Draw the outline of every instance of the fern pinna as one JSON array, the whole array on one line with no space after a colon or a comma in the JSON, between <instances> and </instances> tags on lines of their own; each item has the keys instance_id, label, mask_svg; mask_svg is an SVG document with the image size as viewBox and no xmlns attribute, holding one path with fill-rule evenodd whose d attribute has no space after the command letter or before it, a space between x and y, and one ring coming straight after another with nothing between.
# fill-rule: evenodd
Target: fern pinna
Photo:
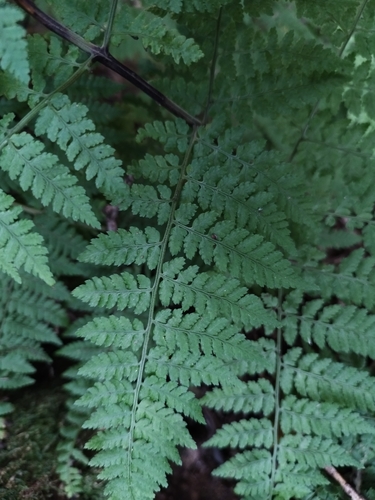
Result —
<instances>
[{"instance_id":1,"label":"fern pinna","mask_svg":"<svg viewBox=\"0 0 375 500\"><path fill-rule=\"evenodd\" d=\"M69 498L83 491L80 468L89 461L76 440L81 429L87 429L90 462L103 482L105 496L114 500L150 500L167 481L172 462L180 463L179 447L195 447L184 417L205 423L202 406L233 414L204 445L228 449L215 474L236 480L235 492L245 500L339 498L342 488L331 476L340 466L348 477L355 476L356 491L374 499L375 395L373 372L374 346L374 192L372 179L374 122L372 87L373 68L371 37L375 9L373 0L326 1L146 0L132 7L125 2L67 2L48 1L58 24L27 0L16 2L66 41L51 34L27 35L19 23L24 17L16 6L0 0L0 36L0 61L1 121L0 264L6 297L1 306L0 360L1 386L8 389L30 383L31 361L46 359L41 343L61 343L55 332L66 328L60 353L78 363L67 370L68 409L58 448L59 474ZM143 46L152 55L142 56L155 88L144 87L174 114L175 118L140 94L121 94L122 86L85 73L96 60L125 76L131 74L107 52L108 48L124 59L140 55ZM28 300L44 300L50 285L50 298L40 306L40 314L28 308ZM106 231L102 213L113 210L112 231ZM203 385L206 393L200 400L191 389ZM70 293L72 275L80 284ZM12 410L4 401L0 415Z\"/></svg>"}]
</instances>

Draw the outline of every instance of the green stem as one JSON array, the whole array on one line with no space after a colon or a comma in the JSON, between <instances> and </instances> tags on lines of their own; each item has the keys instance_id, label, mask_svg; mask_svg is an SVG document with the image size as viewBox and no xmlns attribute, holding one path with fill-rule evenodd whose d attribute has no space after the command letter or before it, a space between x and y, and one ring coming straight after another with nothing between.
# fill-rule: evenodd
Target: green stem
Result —
<instances>
[{"instance_id":1,"label":"green stem","mask_svg":"<svg viewBox=\"0 0 375 500\"><path fill-rule=\"evenodd\" d=\"M5 146L12 135L19 132L44 108L55 94L63 92L67 88L73 83L86 71L88 67L91 63L93 59L92 57L89 57L79 68L73 75L62 84L44 98L11 129L10 129L6 135L0 143L0 150Z\"/></svg>"},{"instance_id":2,"label":"green stem","mask_svg":"<svg viewBox=\"0 0 375 500\"><path fill-rule=\"evenodd\" d=\"M359 9L358 10L357 14L351 29L339 52L339 57L341 58L342 57L344 52L354 33L356 28L359 21L368 2L368 0L363 0L361 5Z\"/></svg>"},{"instance_id":3,"label":"green stem","mask_svg":"<svg viewBox=\"0 0 375 500\"><path fill-rule=\"evenodd\" d=\"M171 210L161 245L160 255L155 275L155 280L152 289L148 319L139 367L135 390L134 391L134 397L131 415L131 422L129 432L129 440L128 449L130 454L133 448L133 444L136 421L136 413L144 375L145 366L151 338L152 329L154 322L155 311L157 302L160 282L162 278L162 269L164 262L164 258L167 251L169 238L174 222L174 217L180 197L181 192L185 181L186 170L190 160L197 134L198 127L194 127L191 137L189 147L185 155L181 168L181 174L172 199ZM127 474L129 483L131 479L131 462L129 459Z\"/></svg>"},{"instance_id":4,"label":"green stem","mask_svg":"<svg viewBox=\"0 0 375 500\"><path fill-rule=\"evenodd\" d=\"M278 318L279 326L277 330L276 353L276 366L275 389L275 414L274 418L273 441L272 469L271 476L269 498L271 500L274 492L275 480L277 465L279 423L280 417L280 383L281 375L282 355L281 351L282 339L282 330L281 326L282 314L282 291L280 288L278 296Z\"/></svg>"},{"instance_id":5,"label":"green stem","mask_svg":"<svg viewBox=\"0 0 375 500\"><path fill-rule=\"evenodd\" d=\"M108 22L107 25L104 36L102 47L103 49L108 50L111 35L114 21L117 7L118 3L118 0L112 0L111 5Z\"/></svg>"}]
</instances>

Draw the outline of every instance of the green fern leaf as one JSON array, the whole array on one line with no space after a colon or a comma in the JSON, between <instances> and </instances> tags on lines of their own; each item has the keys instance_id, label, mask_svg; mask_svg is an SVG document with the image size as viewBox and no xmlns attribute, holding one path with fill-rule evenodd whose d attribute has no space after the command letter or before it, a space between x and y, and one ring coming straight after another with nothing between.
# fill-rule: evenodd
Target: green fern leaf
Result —
<instances>
[{"instance_id":1,"label":"green fern leaf","mask_svg":"<svg viewBox=\"0 0 375 500\"><path fill-rule=\"evenodd\" d=\"M232 448L245 448L250 446L257 447L264 447L269 448L273 443L273 431L271 422L266 419L251 419L247 420L242 420L229 424L225 424L222 428L215 432L214 436L205 442L205 446L215 446L222 447L229 446Z\"/></svg>"},{"instance_id":2,"label":"green fern leaf","mask_svg":"<svg viewBox=\"0 0 375 500\"><path fill-rule=\"evenodd\" d=\"M94 203L96 213L103 209L108 223L117 230L91 238L93 232L45 213L35 218L37 230L46 238L56 276L75 275L80 279L72 297L61 283L52 288L44 311L29 317L33 299L39 309L46 294L3 294L3 333L10 347L15 331L30 352L26 358L16 351L1 353L0 364L8 387L31 381L34 360L48 360L39 342L55 340L50 324L56 309L58 318L52 325L66 326L66 318L53 303L58 294L71 316L83 316L68 332L61 353L78 363L67 370L70 397L59 471L69 494L86 493L75 464L87 460L76 447L80 429L89 429L90 465L98 469L105 496L113 500L151 500L167 480L172 462L180 463L179 447L194 447L183 417L204 423L202 406L237 413L208 440L207 446L241 448L216 470L218 475L239 481L234 492L248 500L334 499L342 493L320 470L329 465L343 468L343 476L362 467L363 495L374 483L374 428L375 395L371 361L374 357L374 214L375 190L373 181L374 105L372 101L373 52L369 37L375 17L368 1L344 0L339 13L333 0L320 7L304 0L291 3L254 0L143 0L139 6L113 1L109 12L106 2L49 0L53 16L106 51L115 45L117 58L138 62L161 91L204 122L191 128L181 119L161 122L164 111L113 83L91 76L72 82L84 69L75 49L68 49L53 36L48 43L38 35L28 36L32 86L19 81L9 69L0 75L3 96L0 112L4 110L2 147L22 150L21 137L30 141L29 157L20 167L7 155L3 185L32 214L41 206L59 199L57 180L51 189L34 187L42 182L26 170L27 160L49 166L47 178L66 173L74 186L75 177L57 162L54 151L72 163ZM87 198L77 198L77 207L64 211L62 201L54 210L76 220L88 222ZM45 151L29 135L12 136L26 122L47 141ZM132 38L139 37L143 46L169 63L162 67L140 57L139 43ZM130 165L126 178L99 131L118 148L117 154ZM64 231L78 251L71 250L54 234ZM191 386L209 385L200 401ZM97 270L92 265L120 266L118 272ZM0 249L0 265L13 270ZM56 93L61 83L70 97ZM130 142L136 133L139 146ZM194 61L194 71L185 70Z\"/></svg>"},{"instance_id":3,"label":"green fern leaf","mask_svg":"<svg viewBox=\"0 0 375 500\"><path fill-rule=\"evenodd\" d=\"M61 85L72 76L79 56L79 51L77 47L73 46L66 48L63 44L61 40L54 36L48 41L39 34L35 34L28 37L29 61L30 61L33 90L30 94L29 103L33 106L44 97L43 92L45 90L50 78L52 78L56 86Z\"/></svg>"},{"instance_id":4,"label":"green fern leaf","mask_svg":"<svg viewBox=\"0 0 375 500\"><path fill-rule=\"evenodd\" d=\"M112 231L105 234L100 234L97 238L92 240L90 244L80 256L79 259L83 262L106 265L129 265L133 264L140 265L146 263L148 268L152 270L156 268L160 254L160 234L154 227L147 227L143 230L134 227L130 227L129 231L120 228L117 232Z\"/></svg>"},{"instance_id":5,"label":"green fern leaf","mask_svg":"<svg viewBox=\"0 0 375 500\"><path fill-rule=\"evenodd\" d=\"M283 469L279 476L281 482L276 485L275 490L282 498L309 498L313 491L315 496L315 491L319 491L319 486L326 485L332 485L325 476L315 469L305 465L291 465L287 464ZM337 498L338 492L339 491L335 490L334 498ZM331 497L326 497L324 493L324 498L327 500ZM318 498L323 498L319 496Z\"/></svg>"},{"instance_id":6,"label":"green fern leaf","mask_svg":"<svg viewBox=\"0 0 375 500\"><path fill-rule=\"evenodd\" d=\"M152 123L146 123L144 127L138 130L136 138L137 142L142 142L146 138L151 138L160 141L164 146L165 151L172 151L176 149L181 153L184 153L188 147L188 136L189 128L185 121L177 118L174 122L170 121L160 122L159 120Z\"/></svg>"},{"instance_id":7,"label":"green fern leaf","mask_svg":"<svg viewBox=\"0 0 375 500\"><path fill-rule=\"evenodd\" d=\"M237 220L237 226L246 228L252 232L259 232L276 245L280 245L290 253L295 253L295 248L291 238L287 219L274 202L276 197L270 192L260 192L257 184L250 182L244 182L238 187L238 175L232 168L227 175L223 175L223 167L214 166L208 169L203 167L204 175L199 175L199 171L202 161L195 164L185 188L185 193L189 195L189 201L196 199L200 207L205 210L210 207L227 220Z\"/></svg>"},{"instance_id":8,"label":"green fern leaf","mask_svg":"<svg viewBox=\"0 0 375 500\"><path fill-rule=\"evenodd\" d=\"M209 265L215 263L219 271L224 273L229 272L234 279L242 277L247 284L257 284L273 288L279 286L292 287L296 285L298 281L289 262L285 260L280 252L276 251L273 245L267 242L259 235L251 235L247 230L235 228L232 221L217 221L218 215L214 212L207 212L195 218L191 226L187 226L189 220L186 216L186 211L182 207L176 215L176 226L171 233L170 248L172 255L176 255L183 247L187 257L191 259L198 251L205 264Z\"/></svg>"},{"instance_id":9,"label":"green fern leaf","mask_svg":"<svg viewBox=\"0 0 375 500\"><path fill-rule=\"evenodd\" d=\"M361 371L353 367L348 367L341 363L334 362L328 358L321 358L316 354L308 354L299 358L300 354L300 350L296 348L289 351L284 358L284 368L281 381L281 385L285 393L289 394L293 385L302 397L307 396L316 401L326 400L347 407L363 411L375 409L375 393L373 389L373 380L365 371ZM361 386L361 390L357 389Z\"/></svg>"},{"instance_id":10,"label":"green fern leaf","mask_svg":"<svg viewBox=\"0 0 375 500\"><path fill-rule=\"evenodd\" d=\"M358 462L349 455L346 450L328 439L323 439L319 437L311 437L307 436L303 437L299 435L289 435L282 438L279 445L280 448L279 455L281 462L295 463L296 462L303 465L307 465L311 467L324 467L328 464L335 466L341 466L346 465L359 466Z\"/></svg>"},{"instance_id":11,"label":"green fern leaf","mask_svg":"<svg viewBox=\"0 0 375 500\"><path fill-rule=\"evenodd\" d=\"M114 407L125 403L129 405L133 402L133 392L131 383L127 381L121 381L114 379L110 381L105 379L103 382L96 382L93 386L89 387L85 393L79 395L81 396L79 400L75 402L76 406L83 409L86 408L90 409L104 405ZM87 422L84 424L89 427L94 421ZM108 394L112 395L107 399Z\"/></svg>"},{"instance_id":12,"label":"green fern leaf","mask_svg":"<svg viewBox=\"0 0 375 500\"><path fill-rule=\"evenodd\" d=\"M165 224L171 212L171 205L170 207L172 193L169 187L161 185L158 185L156 189L152 186L146 185L134 184L129 191L129 192L114 199L114 204L125 210L131 206L134 214L147 218L151 218L157 215L157 221L159 225Z\"/></svg>"},{"instance_id":13,"label":"green fern leaf","mask_svg":"<svg viewBox=\"0 0 375 500\"><path fill-rule=\"evenodd\" d=\"M354 306L349 306L335 305L323 307L324 302L321 300L307 302L303 307L301 319L297 316L288 315L285 321L285 335L286 341L292 345L298 332L303 340L309 343L313 342L321 348L327 345L335 351L345 353L352 352L373 358L375 355L375 348L373 336L373 326L375 319L372 315L368 315L366 309L359 309Z\"/></svg>"},{"instance_id":14,"label":"green fern leaf","mask_svg":"<svg viewBox=\"0 0 375 500\"><path fill-rule=\"evenodd\" d=\"M19 272L20 268L24 268L26 272L28 272L38 276L51 286L55 282L48 266L47 251L43 244L43 239L39 234L32 232L34 226L32 222L28 220L16 220L22 211L21 207L11 207L14 201L12 197L0 191L0 243L1 267L2 271L8 274L18 282L22 282Z\"/></svg>"},{"instance_id":15,"label":"green fern leaf","mask_svg":"<svg viewBox=\"0 0 375 500\"><path fill-rule=\"evenodd\" d=\"M7 307L7 311L16 317L25 317L26 324L33 319L44 322L57 327L66 327L68 323L66 312L61 302L67 300L69 293L59 281L52 286L31 275L22 273L22 287L14 286L11 295L4 293L3 300L3 305ZM4 287L9 285L4 282Z\"/></svg>"},{"instance_id":16,"label":"green fern leaf","mask_svg":"<svg viewBox=\"0 0 375 500\"><path fill-rule=\"evenodd\" d=\"M20 134L14 134L3 149L0 158L0 166L4 171L8 172L11 179L18 179L22 190L31 189L35 197L40 199L43 205L52 204L53 211L62 212L65 217L71 217L75 220L80 220L94 227L98 228L99 224L92 211L88 199L81 186L76 186L77 179L71 175L66 167L58 164L58 158L50 153L44 152L44 144L34 140L29 134L24 132Z\"/></svg>"},{"instance_id":17,"label":"green fern leaf","mask_svg":"<svg viewBox=\"0 0 375 500\"><path fill-rule=\"evenodd\" d=\"M158 378L162 379L168 377L174 382L178 382L187 387L191 385L198 386L202 384L213 385L221 385L225 387L232 387L238 384L237 374L246 372L246 365L243 369L240 365L237 372L233 364L225 365L215 357L209 355L192 357L190 353L186 353L179 351L171 355L168 347L158 347L152 349L149 354L146 369L146 374L156 374Z\"/></svg>"},{"instance_id":18,"label":"green fern leaf","mask_svg":"<svg viewBox=\"0 0 375 500\"><path fill-rule=\"evenodd\" d=\"M231 318L234 324L242 325L248 330L255 326L266 325L272 327L276 326L276 319L270 310L265 309L260 299L254 295L248 294L248 288L240 286L240 281L234 278L230 279L224 274L214 273L199 273L199 266L193 266L183 269L185 260L181 257L164 264L163 273L163 280L160 286L160 298L163 305L167 307L170 303L181 304L182 310L186 311L193 306L199 314L208 313L212 319L220 315L224 317Z\"/></svg>"},{"instance_id":19,"label":"green fern leaf","mask_svg":"<svg viewBox=\"0 0 375 500\"><path fill-rule=\"evenodd\" d=\"M125 272L120 275L113 275L109 277L99 278L95 277L74 290L73 294L75 297L88 303L93 307L99 306L109 308L117 307L118 310L123 310L128 307L134 308L136 315L144 312L149 306L150 300L151 286L150 279L143 275L138 275L137 279L130 273Z\"/></svg>"},{"instance_id":20,"label":"green fern leaf","mask_svg":"<svg viewBox=\"0 0 375 500\"><path fill-rule=\"evenodd\" d=\"M274 409L275 401L274 390L270 383L265 379L260 379L259 382L250 382L238 384L234 387L222 388L215 388L205 394L201 401L203 405L219 410L247 413L251 412L256 413L262 412L265 416L269 416Z\"/></svg>"},{"instance_id":21,"label":"green fern leaf","mask_svg":"<svg viewBox=\"0 0 375 500\"><path fill-rule=\"evenodd\" d=\"M261 370L265 368L272 372L274 360L271 356L267 358L261 347L248 341L238 332L237 328L233 326L224 318L219 317L212 321L207 315L202 316L194 313L184 314L180 311L170 311L168 309L156 315L155 322L154 338L158 345L165 345L173 353L177 348L184 352L191 352L193 356L198 354L200 349L206 355L214 355L223 360L241 360L244 364L248 363L248 370L252 366L253 370L257 369Z\"/></svg>"},{"instance_id":22,"label":"green fern leaf","mask_svg":"<svg viewBox=\"0 0 375 500\"><path fill-rule=\"evenodd\" d=\"M340 437L344 435L352 435L357 433L368 434L373 434L374 430L373 426L357 413L347 408L340 408L340 406L329 403L318 403L304 399L298 399L294 396L288 396L283 400L281 412L281 428L285 434L290 434L294 432L302 434L313 434L325 437Z\"/></svg>"},{"instance_id":23,"label":"green fern leaf","mask_svg":"<svg viewBox=\"0 0 375 500\"><path fill-rule=\"evenodd\" d=\"M178 183L179 177L179 173L178 169L179 163L179 159L176 155L170 154L163 156L153 156L146 154L144 160L139 161L139 171L136 173L140 173L151 181L165 183L167 180L170 186L174 186Z\"/></svg>"},{"instance_id":24,"label":"green fern leaf","mask_svg":"<svg viewBox=\"0 0 375 500\"><path fill-rule=\"evenodd\" d=\"M43 342L59 346L61 342L56 333L58 327L66 325L67 319L65 312L60 305L50 298L48 291L50 287L46 285L47 294L35 289L34 283L41 280L26 275L20 285L2 274L1 278L0 291L0 308L2 321L0 327L0 385L2 389L14 389L33 383L31 375L36 371L32 363L36 361L46 363L52 361L42 347Z\"/></svg>"},{"instance_id":25,"label":"green fern leaf","mask_svg":"<svg viewBox=\"0 0 375 500\"><path fill-rule=\"evenodd\" d=\"M126 378L131 381L134 381L137 371L138 365L138 361L135 355L129 352L120 351L118 352L104 352L90 359L78 372L83 376L95 379L102 381L102 380L111 379L115 377L119 379Z\"/></svg>"},{"instance_id":26,"label":"green fern leaf","mask_svg":"<svg viewBox=\"0 0 375 500\"><path fill-rule=\"evenodd\" d=\"M114 43L118 45L125 36L130 35L138 37L142 40L143 45L145 49L149 48L153 54L157 55L161 53L172 56L175 62L179 64L180 58L187 65L197 61L203 57L203 53L192 38L187 38L169 25L168 18L164 19L158 16L154 16L151 12L146 10L132 9L124 5L122 11L118 16L114 27L113 36Z\"/></svg>"},{"instance_id":27,"label":"green fern leaf","mask_svg":"<svg viewBox=\"0 0 375 500\"><path fill-rule=\"evenodd\" d=\"M121 162L113 157L114 149L103 143L104 137L100 134L94 133L95 125L87 116L88 108L82 104L72 103L66 95L58 94L50 99L47 106L41 112L36 122L35 131L37 135L46 135L51 142L56 142L65 153L69 161L74 162L75 170L80 170L84 168L87 179L96 178L97 187L103 187L107 193L120 189L123 182L123 171L120 167Z\"/></svg>"},{"instance_id":28,"label":"green fern leaf","mask_svg":"<svg viewBox=\"0 0 375 500\"><path fill-rule=\"evenodd\" d=\"M233 458L226 462L215 470L214 474L221 477L233 477L236 479L241 479L251 477L256 477L257 479L251 483L251 488L247 491L246 495L263 493L269 490L269 485L270 483L269 476L272 467L271 460L271 454L267 451L254 449L254 450L236 454Z\"/></svg>"},{"instance_id":29,"label":"green fern leaf","mask_svg":"<svg viewBox=\"0 0 375 500\"><path fill-rule=\"evenodd\" d=\"M107 20L108 9L108 5L99 2L94 5L87 5L86 2L79 0L74 5L68 0L63 0L59 1L53 0L52 2L54 10L62 21L74 31L82 35L87 41L92 41L99 37L102 33L104 28L104 24Z\"/></svg>"},{"instance_id":30,"label":"green fern leaf","mask_svg":"<svg viewBox=\"0 0 375 500\"><path fill-rule=\"evenodd\" d=\"M49 251L51 269L54 274L58 276L77 275L86 275L88 266L76 262L77 256L86 247L86 241L75 226L67 221L63 221L51 211L46 211L47 213L36 216L34 220L38 233L45 239L47 247Z\"/></svg>"},{"instance_id":31,"label":"green fern leaf","mask_svg":"<svg viewBox=\"0 0 375 500\"><path fill-rule=\"evenodd\" d=\"M201 407L195 398L192 392L188 391L187 387L180 386L174 382L166 382L154 376L152 376L145 379L142 386L141 395L142 399L148 399L162 402L164 404L180 413L182 413L195 420L201 423L206 423L202 413Z\"/></svg>"},{"instance_id":32,"label":"green fern leaf","mask_svg":"<svg viewBox=\"0 0 375 500\"><path fill-rule=\"evenodd\" d=\"M24 19L24 15L21 11L10 5L6 5L4 0L0 0L0 66L3 71L8 71L20 81L24 84L28 84L29 80L29 66L27 54L27 46L25 40L26 33L23 27L18 23Z\"/></svg>"},{"instance_id":33,"label":"green fern leaf","mask_svg":"<svg viewBox=\"0 0 375 500\"><path fill-rule=\"evenodd\" d=\"M322 297L329 298L335 295L342 300L351 302L357 305L364 305L371 310L375 303L375 258L371 256L364 258L364 249L356 249L346 258L344 258L336 270L332 265L326 266L322 269L315 267L306 267L306 275L311 276L321 289Z\"/></svg>"},{"instance_id":34,"label":"green fern leaf","mask_svg":"<svg viewBox=\"0 0 375 500\"><path fill-rule=\"evenodd\" d=\"M126 317L120 316L109 316L108 318L104 317L95 318L76 331L76 336L89 340L97 346L101 346L125 349L129 347L135 352L142 346L143 338L145 331L140 321L136 319L131 323Z\"/></svg>"}]
</instances>

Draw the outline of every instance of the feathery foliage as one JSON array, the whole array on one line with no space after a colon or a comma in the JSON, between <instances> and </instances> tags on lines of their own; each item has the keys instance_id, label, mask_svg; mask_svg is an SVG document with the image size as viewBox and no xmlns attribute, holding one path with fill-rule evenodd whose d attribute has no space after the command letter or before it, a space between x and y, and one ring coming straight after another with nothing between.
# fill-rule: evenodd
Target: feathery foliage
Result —
<instances>
[{"instance_id":1,"label":"feathery foliage","mask_svg":"<svg viewBox=\"0 0 375 500\"><path fill-rule=\"evenodd\" d=\"M3 277L0 322L0 386L11 390L31 383L35 361L51 362L42 344L62 345L58 352L75 363L66 371L67 411L57 449L59 474L69 499L84 491L82 468L93 467L102 485L104 496L112 500L151 500L168 482L172 462L181 464L180 447L196 448L186 418L205 424L203 407L230 415L203 446L227 449L213 474L236 480L235 493L245 500L271 500L340 498L340 486L324 471L328 467L342 468L342 475L361 474L355 485L359 493L374 499L375 415L375 278L374 165L375 111L372 86L374 73L372 36L375 13L374 0L317 1L297 0L146 0L140 3L47 1L55 18L84 39L69 35L79 48L105 47L120 60L130 60L158 89L199 119L194 126L172 116L139 93L106 78L115 78L102 70L86 74L99 55L83 56L80 50L51 33L29 34L21 24L25 16L17 7L0 0L0 271ZM5 399L0 405L0 433L11 406ZM192 389L201 386L204 397Z\"/></svg>"}]
</instances>

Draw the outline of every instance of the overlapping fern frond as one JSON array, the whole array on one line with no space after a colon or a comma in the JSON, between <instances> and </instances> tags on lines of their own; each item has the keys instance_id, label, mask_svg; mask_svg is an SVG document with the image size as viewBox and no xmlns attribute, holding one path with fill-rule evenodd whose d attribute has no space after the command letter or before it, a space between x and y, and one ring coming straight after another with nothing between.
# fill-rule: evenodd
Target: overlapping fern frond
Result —
<instances>
[{"instance_id":1,"label":"overlapping fern frond","mask_svg":"<svg viewBox=\"0 0 375 500\"><path fill-rule=\"evenodd\" d=\"M0 368L4 389L30 384L34 360L48 361L42 343L61 344L55 332L67 325L67 310L73 323L66 332L60 353L77 363L67 370L69 396L67 418L61 429L58 471L70 498L84 490L78 465L94 467L104 485L104 494L112 500L151 500L166 483L172 462L181 463L179 448L196 446L187 428L186 417L204 424L203 406L233 414L205 445L232 449L215 474L236 480L235 492L245 500L338 498L339 490L324 472L326 466L364 471L364 487L373 498L375 392L374 387L374 205L373 170L374 108L372 100L373 65L370 38L375 14L371 0L344 0L337 12L337 2L221 0L160 0L134 5L112 2L110 17L107 3L49 1L53 14L87 41L108 44L124 59L145 49L160 59L148 57L145 67L159 88L202 121L192 128L180 118L172 119L141 97L125 95L128 103L143 102L141 119L126 114L118 84L84 75L91 61L53 36L27 35L27 50L19 11L0 0L0 29L9 45L0 40L0 107L6 111L1 119L0 160L4 181L0 195L0 268L4 284L0 329ZM99 110L109 111L96 120L106 131L119 134L108 143L94 125ZM79 447L81 429L86 429L90 461ZM127 132L136 130L137 146L126 151ZM75 278L72 295L62 283L69 276ZM200 400L193 388L208 385ZM109 218L114 231L101 231ZM9 58L16 40L18 47L14 61ZM11 408L1 403L0 417ZM118 154L109 144L120 144ZM126 174L117 155L126 163Z\"/></svg>"}]
</instances>

